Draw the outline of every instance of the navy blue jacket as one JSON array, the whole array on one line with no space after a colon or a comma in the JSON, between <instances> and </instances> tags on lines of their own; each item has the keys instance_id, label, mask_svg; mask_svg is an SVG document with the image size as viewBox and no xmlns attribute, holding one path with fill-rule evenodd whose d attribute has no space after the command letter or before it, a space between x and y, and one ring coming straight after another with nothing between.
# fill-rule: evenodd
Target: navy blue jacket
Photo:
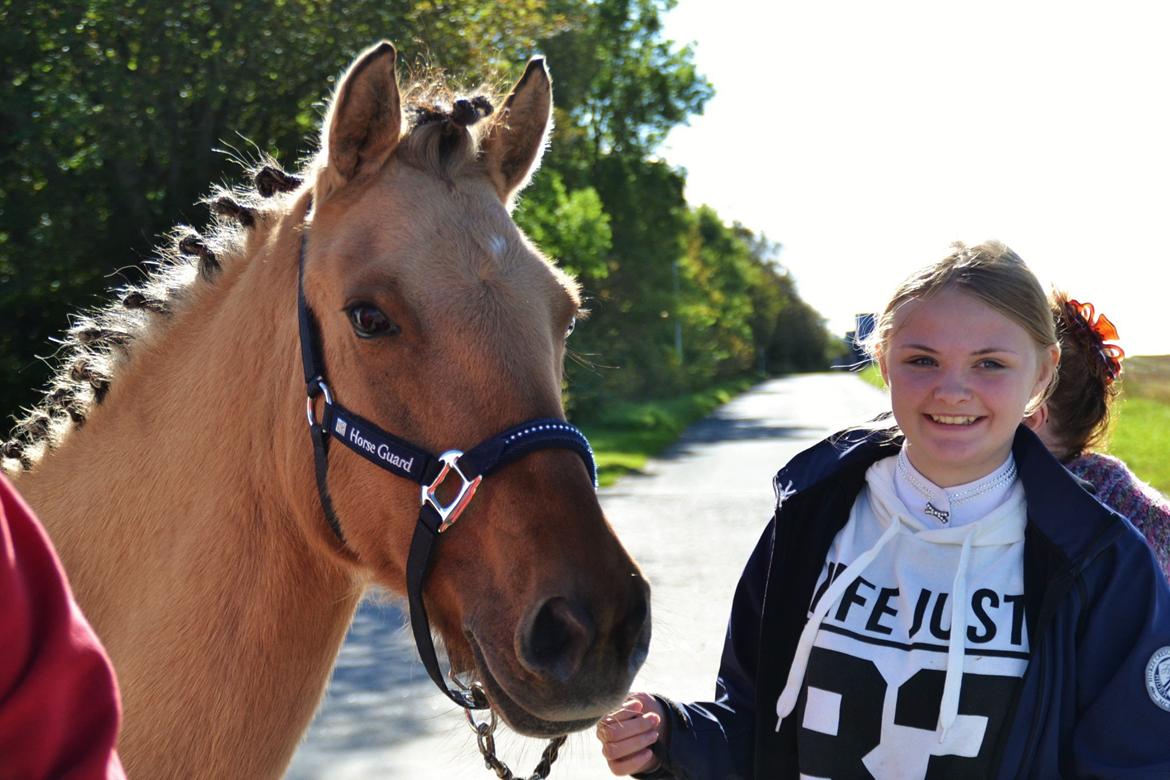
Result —
<instances>
[{"instance_id":1,"label":"navy blue jacket","mask_svg":"<svg viewBox=\"0 0 1170 780\"><path fill-rule=\"evenodd\" d=\"M1032 432L1021 425L1012 448L1027 502L1024 561L1025 609L1031 655L1024 677L1016 684L1010 713L991 756L996 778L1170 778L1170 700L1162 696L1163 710L1146 686L1151 657L1170 644L1170 590L1142 537L1129 523L1103 505L1053 458ZM725 778L797 778L797 718L786 718L776 733L775 700L783 687L817 581L833 539L846 522L872 462L896 454L902 441L884 432L854 432L822 442L797 456L776 475L776 487L785 497L748 562L736 591L714 702L679 704L666 699L668 727L664 744L655 748L663 767L649 776L715 780Z\"/></svg>"}]
</instances>

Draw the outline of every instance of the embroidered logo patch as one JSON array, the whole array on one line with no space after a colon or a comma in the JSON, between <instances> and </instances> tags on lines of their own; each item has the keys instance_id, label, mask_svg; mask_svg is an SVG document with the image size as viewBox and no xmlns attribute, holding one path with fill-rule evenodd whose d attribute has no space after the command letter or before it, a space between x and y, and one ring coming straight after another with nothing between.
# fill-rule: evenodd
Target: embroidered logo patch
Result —
<instances>
[{"instance_id":1,"label":"embroidered logo patch","mask_svg":"<svg viewBox=\"0 0 1170 780\"><path fill-rule=\"evenodd\" d=\"M335 429L337 434L343 437L345 436L347 431L347 427L346 423L342 418L337 418L335 425Z\"/></svg>"},{"instance_id":2,"label":"embroidered logo patch","mask_svg":"<svg viewBox=\"0 0 1170 780\"><path fill-rule=\"evenodd\" d=\"M1152 701L1160 708L1170 712L1170 646L1164 646L1153 653L1147 666L1145 675L1147 691Z\"/></svg>"}]
</instances>

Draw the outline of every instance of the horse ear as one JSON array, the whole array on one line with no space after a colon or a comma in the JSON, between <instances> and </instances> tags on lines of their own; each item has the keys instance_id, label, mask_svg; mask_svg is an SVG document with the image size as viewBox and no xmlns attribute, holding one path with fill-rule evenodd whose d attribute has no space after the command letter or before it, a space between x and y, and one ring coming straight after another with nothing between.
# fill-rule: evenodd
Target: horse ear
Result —
<instances>
[{"instance_id":1,"label":"horse ear","mask_svg":"<svg viewBox=\"0 0 1170 780\"><path fill-rule=\"evenodd\" d=\"M552 98L551 81L543 58L537 57L530 60L523 75L505 101L503 107L493 119L484 144L484 156L489 173L501 199L507 203L512 195L526 184L539 163L551 125Z\"/></svg>"},{"instance_id":2,"label":"horse ear","mask_svg":"<svg viewBox=\"0 0 1170 780\"><path fill-rule=\"evenodd\" d=\"M388 41L382 41L359 56L349 68L341 80L330 106L324 125L327 130L321 146L325 164L319 176L316 195L319 201L331 191L358 177L378 170L394 150L401 136L401 114L400 97L396 77L396 49Z\"/></svg>"}]
</instances>

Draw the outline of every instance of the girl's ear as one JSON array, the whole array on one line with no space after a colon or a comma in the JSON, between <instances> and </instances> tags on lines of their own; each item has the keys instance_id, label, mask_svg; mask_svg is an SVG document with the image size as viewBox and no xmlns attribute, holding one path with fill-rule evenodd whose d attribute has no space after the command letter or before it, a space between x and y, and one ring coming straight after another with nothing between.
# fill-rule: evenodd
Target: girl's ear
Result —
<instances>
[{"instance_id":1,"label":"girl's ear","mask_svg":"<svg viewBox=\"0 0 1170 780\"><path fill-rule=\"evenodd\" d=\"M876 358L882 378L887 388L890 386L888 369L886 356L883 350L878 350Z\"/></svg>"},{"instance_id":2,"label":"girl's ear","mask_svg":"<svg viewBox=\"0 0 1170 780\"><path fill-rule=\"evenodd\" d=\"M1055 386L1059 369L1060 353L1060 345L1053 344L1043 351L1040 358L1041 370L1032 394L1032 398L1047 398L1050 393L1046 391Z\"/></svg>"},{"instance_id":3,"label":"girl's ear","mask_svg":"<svg viewBox=\"0 0 1170 780\"><path fill-rule=\"evenodd\" d=\"M1022 424L1032 430L1050 452L1060 460L1064 460L1069 454L1066 446L1061 439L1059 434L1053 427L1048 404L1043 402L1036 410L1023 418Z\"/></svg>"},{"instance_id":4,"label":"girl's ear","mask_svg":"<svg viewBox=\"0 0 1170 780\"><path fill-rule=\"evenodd\" d=\"M1048 421L1049 411L1047 403L1043 403L1031 413L1023 418L1023 424L1034 432L1039 434L1045 427Z\"/></svg>"}]
</instances>

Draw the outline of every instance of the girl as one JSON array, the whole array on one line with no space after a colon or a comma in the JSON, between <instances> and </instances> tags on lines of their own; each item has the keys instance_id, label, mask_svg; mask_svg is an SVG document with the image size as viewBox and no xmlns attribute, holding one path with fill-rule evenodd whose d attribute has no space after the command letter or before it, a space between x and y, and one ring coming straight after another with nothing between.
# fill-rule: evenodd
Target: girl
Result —
<instances>
[{"instance_id":1,"label":"girl","mask_svg":"<svg viewBox=\"0 0 1170 780\"><path fill-rule=\"evenodd\" d=\"M1170 592L1135 530L1088 494L1020 421L1046 399L1055 377L1060 349L1044 291L1017 255L996 242L957 251L903 283L880 318L870 347L889 386L896 429L852 429L800 454L776 475L777 508L737 587L714 702L686 704L638 693L597 726L605 755L614 774L688 778L918 778L1112 776L1170 777Z\"/></svg>"},{"instance_id":2,"label":"girl","mask_svg":"<svg viewBox=\"0 0 1170 780\"><path fill-rule=\"evenodd\" d=\"M1120 375L1124 351L1115 343L1118 333L1106 316L1096 313L1092 304L1071 300L1064 292L1053 292L1051 305L1061 345L1060 379L1051 397L1024 421L1072 473L1093 485L1100 500L1130 520L1145 537L1165 574L1170 578L1170 503L1156 490L1143 482L1119 459L1090 450L1102 442L1108 430L1111 406L1118 393L1116 381Z\"/></svg>"}]
</instances>

